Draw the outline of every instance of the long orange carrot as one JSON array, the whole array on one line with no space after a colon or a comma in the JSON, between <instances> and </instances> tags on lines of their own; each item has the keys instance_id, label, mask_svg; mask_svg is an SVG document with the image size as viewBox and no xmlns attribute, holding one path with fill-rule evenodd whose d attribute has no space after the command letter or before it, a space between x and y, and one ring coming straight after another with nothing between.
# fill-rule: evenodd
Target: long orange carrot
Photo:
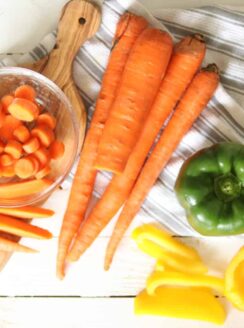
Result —
<instances>
[{"instance_id":1,"label":"long orange carrot","mask_svg":"<svg viewBox=\"0 0 244 328\"><path fill-rule=\"evenodd\" d=\"M124 234L134 217L136 215L148 193L162 170L164 168L183 137L203 110L213 95L218 85L219 77L217 66L215 64L207 65L207 68L201 70L194 78L178 105L175 112L169 122L162 134L156 146L142 170L132 191L115 226L113 233L107 248L104 269L108 270L112 261L113 257L118 245Z\"/></svg>"},{"instance_id":2,"label":"long orange carrot","mask_svg":"<svg viewBox=\"0 0 244 328\"><path fill-rule=\"evenodd\" d=\"M113 43L113 47L106 70L104 74L100 93L97 101L96 106L89 130L88 130L81 154L80 159L72 187L68 206L64 217L59 239L57 262L57 275L60 279L64 277L64 266L65 258L72 240L78 229L83 219L92 193L97 171L93 168L97 152L97 148L100 137L111 106L114 100L124 67L131 49L136 40L142 31L147 27L148 23L144 18L126 12L121 18L118 24Z\"/></svg>"},{"instance_id":3,"label":"long orange carrot","mask_svg":"<svg viewBox=\"0 0 244 328\"><path fill-rule=\"evenodd\" d=\"M175 106L195 74L201 63L205 54L206 47L200 34L193 36L187 36L176 45L164 79L161 84L159 91L149 114L142 132L134 149L130 156L125 169L121 175L114 176L104 193L91 212L89 216L81 228L69 255L68 259L72 261L78 260L79 256L90 246L101 231L112 218L123 204L129 195L149 151L157 135L165 120Z\"/></svg>"},{"instance_id":4,"label":"long orange carrot","mask_svg":"<svg viewBox=\"0 0 244 328\"><path fill-rule=\"evenodd\" d=\"M36 253L37 251L33 249L20 244L17 242L12 241L4 238L2 237L0 237L0 251L3 252L19 252L32 253Z\"/></svg>"},{"instance_id":5,"label":"long orange carrot","mask_svg":"<svg viewBox=\"0 0 244 328\"><path fill-rule=\"evenodd\" d=\"M98 154L95 165L96 169L103 169L121 174L125 167L129 156L142 130L143 124L148 114L159 88L161 80L165 74L173 48L172 40L168 33L159 30L154 28L147 28L141 34L135 44L131 52L127 62L121 79L121 83L115 100L111 108L110 114L104 128L103 133L98 148Z\"/></svg>"}]
</instances>

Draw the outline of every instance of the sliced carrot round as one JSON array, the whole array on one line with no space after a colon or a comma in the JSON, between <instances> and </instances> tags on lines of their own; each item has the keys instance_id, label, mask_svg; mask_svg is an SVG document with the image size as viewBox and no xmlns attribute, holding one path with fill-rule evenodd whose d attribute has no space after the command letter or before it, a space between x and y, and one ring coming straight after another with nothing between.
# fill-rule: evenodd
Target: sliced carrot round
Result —
<instances>
[{"instance_id":1,"label":"sliced carrot round","mask_svg":"<svg viewBox=\"0 0 244 328\"><path fill-rule=\"evenodd\" d=\"M15 174L20 178L24 179L28 178L32 176L35 170L35 165L31 159L27 157L17 160L14 166Z\"/></svg>"},{"instance_id":2,"label":"sliced carrot round","mask_svg":"<svg viewBox=\"0 0 244 328\"><path fill-rule=\"evenodd\" d=\"M37 137L42 145L46 147L49 147L52 142L54 141L55 137L54 133L47 125L41 124L34 128L33 128L31 132L32 136L33 136Z\"/></svg>"},{"instance_id":3,"label":"sliced carrot round","mask_svg":"<svg viewBox=\"0 0 244 328\"><path fill-rule=\"evenodd\" d=\"M22 144L17 141L13 140L9 140L4 150L5 152L6 153L10 155L15 159L19 159L21 157L22 153Z\"/></svg>"},{"instance_id":4,"label":"sliced carrot round","mask_svg":"<svg viewBox=\"0 0 244 328\"><path fill-rule=\"evenodd\" d=\"M3 166L8 166L14 163L14 159L11 155L7 154L2 154L0 157L0 164Z\"/></svg>"},{"instance_id":5,"label":"sliced carrot round","mask_svg":"<svg viewBox=\"0 0 244 328\"><path fill-rule=\"evenodd\" d=\"M15 129L16 129L23 124L22 122L10 115L6 115L4 121L3 125L0 129L0 139L5 142L6 142L11 139L13 139L13 133Z\"/></svg>"},{"instance_id":6,"label":"sliced carrot round","mask_svg":"<svg viewBox=\"0 0 244 328\"><path fill-rule=\"evenodd\" d=\"M39 171L41 166L40 163L36 157L32 154L31 154L27 157L30 158L34 165L34 169L33 174L34 175Z\"/></svg>"},{"instance_id":7,"label":"sliced carrot round","mask_svg":"<svg viewBox=\"0 0 244 328\"><path fill-rule=\"evenodd\" d=\"M53 159L57 159L63 156L65 149L64 143L60 141L56 140L54 140L52 144L51 144L49 149L51 158Z\"/></svg>"},{"instance_id":8,"label":"sliced carrot round","mask_svg":"<svg viewBox=\"0 0 244 328\"><path fill-rule=\"evenodd\" d=\"M8 113L8 108L10 104L11 104L14 99L14 96L10 94L8 94L4 96L1 99L1 103L3 107L4 112L7 113Z\"/></svg>"},{"instance_id":9,"label":"sliced carrot round","mask_svg":"<svg viewBox=\"0 0 244 328\"><path fill-rule=\"evenodd\" d=\"M38 116L39 112L39 110L36 104L33 103L33 102L26 99L19 98L15 98L8 108L9 113L14 117L22 121L31 122L35 120Z\"/></svg>"},{"instance_id":10,"label":"sliced carrot round","mask_svg":"<svg viewBox=\"0 0 244 328\"><path fill-rule=\"evenodd\" d=\"M38 172L35 176L37 179L41 179L47 176L51 171L51 169L49 165L46 166L39 171Z\"/></svg>"},{"instance_id":11,"label":"sliced carrot round","mask_svg":"<svg viewBox=\"0 0 244 328\"><path fill-rule=\"evenodd\" d=\"M13 163L12 165L6 166L2 168L2 176L5 177L11 177L15 176L15 172L14 165Z\"/></svg>"},{"instance_id":12,"label":"sliced carrot round","mask_svg":"<svg viewBox=\"0 0 244 328\"><path fill-rule=\"evenodd\" d=\"M13 135L16 139L22 143L25 143L30 137L30 133L27 127L23 125L21 126L18 127L18 128L14 130Z\"/></svg>"},{"instance_id":13,"label":"sliced carrot round","mask_svg":"<svg viewBox=\"0 0 244 328\"><path fill-rule=\"evenodd\" d=\"M1 140L0 143L0 154L2 154L4 150L5 146L5 145Z\"/></svg>"},{"instance_id":14,"label":"sliced carrot round","mask_svg":"<svg viewBox=\"0 0 244 328\"><path fill-rule=\"evenodd\" d=\"M30 138L25 144L24 142L23 148L25 152L29 154L33 153L38 150L39 146L40 148L40 143L37 137L34 137Z\"/></svg>"},{"instance_id":15,"label":"sliced carrot round","mask_svg":"<svg viewBox=\"0 0 244 328\"><path fill-rule=\"evenodd\" d=\"M42 113L44 114L40 114L37 119L37 123L40 125L40 124L44 124L46 125L53 130L55 129L56 125L56 118L49 113Z\"/></svg>"},{"instance_id":16,"label":"sliced carrot round","mask_svg":"<svg viewBox=\"0 0 244 328\"><path fill-rule=\"evenodd\" d=\"M33 155L37 158L39 162L42 167L46 166L46 165L49 161L50 160L50 156L49 152L46 148L42 147L40 147Z\"/></svg>"},{"instance_id":17,"label":"sliced carrot round","mask_svg":"<svg viewBox=\"0 0 244 328\"><path fill-rule=\"evenodd\" d=\"M35 90L32 86L28 85L20 85L15 91L14 96L17 98L23 98L28 100L33 101L35 100L36 94Z\"/></svg>"}]
</instances>

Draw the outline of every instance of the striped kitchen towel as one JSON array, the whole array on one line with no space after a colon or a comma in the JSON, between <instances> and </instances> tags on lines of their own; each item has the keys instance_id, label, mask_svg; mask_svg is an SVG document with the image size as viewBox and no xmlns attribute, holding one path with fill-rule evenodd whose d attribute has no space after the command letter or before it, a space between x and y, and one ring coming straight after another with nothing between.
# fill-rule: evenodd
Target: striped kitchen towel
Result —
<instances>
[{"instance_id":1,"label":"striped kitchen towel","mask_svg":"<svg viewBox=\"0 0 244 328\"><path fill-rule=\"evenodd\" d=\"M148 218L160 221L166 228L179 235L198 235L187 223L184 212L177 201L173 189L176 178L183 161L193 153L203 147L209 146L216 142L227 140L242 142L244 137L244 74L244 13L240 10L231 10L225 7L208 6L191 9L159 9L153 14L148 13L145 8L133 0L106 0L103 4L103 14L101 27L96 35L81 48L76 58L74 66L74 77L87 109L89 121L92 115L94 105L100 86L102 77L107 61L116 24L120 16L126 9L144 16L155 26L169 31L176 41L189 33L198 32L204 35L208 49L205 63L215 62L219 66L221 74L221 83L212 100L189 132L184 138L148 196L139 214L142 220ZM13 66L19 63L36 60L47 54L55 44L55 31L49 35L30 53L20 56L13 56L3 59L0 64L6 66ZM100 172L97 178L94 197L100 197L110 178L110 173ZM64 185L69 187L75 170L75 166Z\"/></svg>"}]
</instances>

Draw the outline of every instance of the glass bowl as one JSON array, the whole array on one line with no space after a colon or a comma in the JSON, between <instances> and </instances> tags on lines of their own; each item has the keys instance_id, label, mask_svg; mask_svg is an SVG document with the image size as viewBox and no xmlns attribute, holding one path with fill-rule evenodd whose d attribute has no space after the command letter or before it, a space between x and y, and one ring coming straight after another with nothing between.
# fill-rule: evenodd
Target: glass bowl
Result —
<instances>
[{"instance_id":1,"label":"glass bowl","mask_svg":"<svg viewBox=\"0 0 244 328\"><path fill-rule=\"evenodd\" d=\"M0 97L1 97L14 91L19 85L26 84L31 85L35 89L37 94L36 101L55 117L57 121L55 132L56 138L64 143L65 147L64 155L59 159L51 161L51 172L48 178L51 178L53 182L45 189L38 193L32 194L31 196L19 197L12 200L7 194L5 199L0 199L0 207L17 207L40 203L47 199L51 194L62 182L66 178L70 171L77 155L79 134L79 129L75 112L72 108L71 104L66 96L57 85L47 78L40 74L28 69L12 67L0 68ZM0 189L1 187L1 183L14 182L20 181L17 177L12 178L0 178Z\"/></svg>"}]
</instances>

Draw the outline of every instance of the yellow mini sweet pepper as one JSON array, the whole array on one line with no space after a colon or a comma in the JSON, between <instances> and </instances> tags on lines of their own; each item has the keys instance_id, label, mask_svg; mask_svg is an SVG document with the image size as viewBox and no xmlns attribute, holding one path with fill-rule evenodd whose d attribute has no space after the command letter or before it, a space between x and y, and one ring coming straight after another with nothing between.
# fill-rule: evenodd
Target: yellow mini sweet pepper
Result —
<instances>
[{"instance_id":1,"label":"yellow mini sweet pepper","mask_svg":"<svg viewBox=\"0 0 244 328\"><path fill-rule=\"evenodd\" d=\"M242 311L244 311L244 248L243 246L233 258L229 264L226 270L225 275L225 295L228 300L237 308Z\"/></svg>"},{"instance_id":2,"label":"yellow mini sweet pepper","mask_svg":"<svg viewBox=\"0 0 244 328\"><path fill-rule=\"evenodd\" d=\"M188 288L170 287L159 287L154 295L150 295L144 290L135 298L134 309L135 314L140 315L151 315L164 316L176 318L197 320L206 321L217 324L223 324L225 320L226 316L224 309L221 303L215 298L210 289L204 288L186 287Z\"/></svg>"}]
</instances>

